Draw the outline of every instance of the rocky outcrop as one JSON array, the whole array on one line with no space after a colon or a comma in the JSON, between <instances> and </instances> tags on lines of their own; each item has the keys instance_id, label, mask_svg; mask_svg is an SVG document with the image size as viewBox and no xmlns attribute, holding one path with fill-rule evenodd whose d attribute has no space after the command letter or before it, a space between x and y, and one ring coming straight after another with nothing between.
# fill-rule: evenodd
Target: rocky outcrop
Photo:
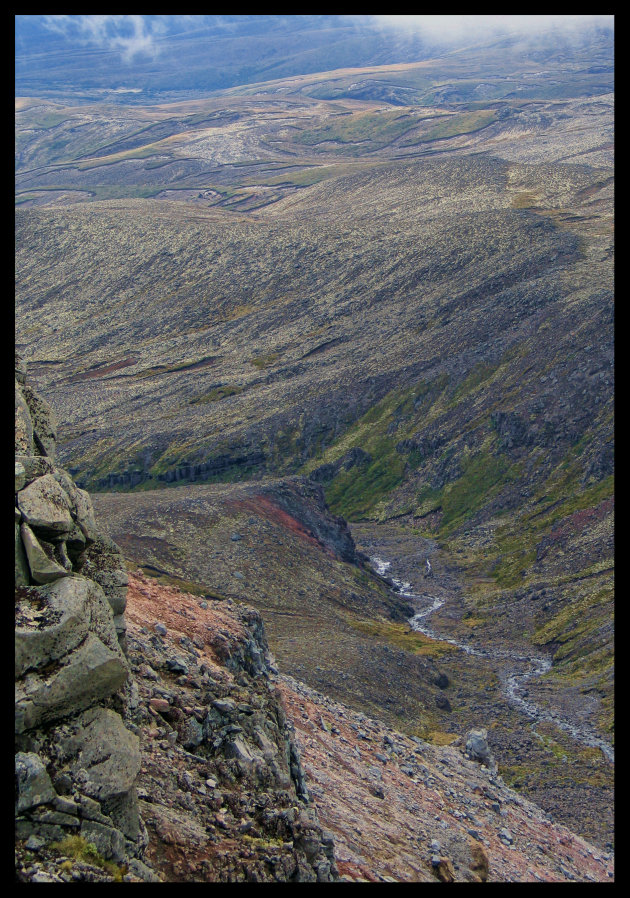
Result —
<instances>
[{"instance_id":1,"label":"rocky outcrop","mask_svg":"<svg viewBox=\"0 0 630 898\"><path fill-rule=\"evenodd\" d=\"M465 751L467 757L472 760L477 761L490 769L496 769L496 763L491 753L487 739L487 731L484 727L477 729L471 729L466 736Z\"/></svg>"},{"instance_id":2,"label":"rocky outcrop","mask_svg":"<svg viewBox=\"0 0 630 898\"><path fill-rule=\"evenodd\" d=\"M138 469L109 474L105 477L97 480L95 485L97 489L109 490L114 489L132 489L142 483L153 481L160 483L194 482L225 478L237 474L241 477L249 475L253 470L263 470L267 460L264 453L245 448L236 449L229 453L222 453L209 460L195 463L182 462L167 471L154 474L144 469Z\"/></svg>"},{"instance_id":3,"label":"rocky outcrop","mask_svg":"<svg viewBox=\"0 0 630 898\"><path fill-rule=\"evenodd\" d=\"M128 864L130 858L143 854L145 833L138 811L136 784L141 758L138 736L126 726L130 670L125 654L126 571L120 550L97 528L89 495L77 487L68 473L55 464L56 425L50 407L28 384L23 363L17 357L15 389L15 625L16 837L37 851L52 843L64 843L68 836L77 836L93 848L93 857L103 863Z\"/></svg>"},{"instance_id":4,"label":"rocky outcrop","mask_svg":"<svg viewBox=\"0 0 630 898\"><path fill-rule=\"evenodd\" d=\"M372 462L372 458L369 453L358 447L351 449L334 462L322 464L310 473L309 479L318 483L328 483L341 471L347 471L353 468L363 468Z\"/></svg>"},{"instance_id":5,"label":"rocky outcrop","mask_svg":"<svg viewBox=\"0 0 630 898\"><path fill-rule=\"evenodd\" d=\"M332 514L327 506L321 485L305 478L293 477L275 483L271 486L262 490L260 494L288 515L325 548L339 559L351 563L359 563L354 541L347 523L343 517Z\"/></svg>"},{"instance_id":6,"label":"rocky outcrop","mask_svg":"<svg viewBox=\"0 0 630 898\"><path fill-rule=\"evenodd\" d=\"M323 831L310 796L298 747L280 695L274 683L274 666L259 613L231 601L202 599L136 574L130 574L128 619L129 657L138 687L131 718L141 735L144 751L139 784L140 805L150 838L146 857L167 881L242 882L329 882L338 879L332 836Z\"/></svg>"}]
</instances>

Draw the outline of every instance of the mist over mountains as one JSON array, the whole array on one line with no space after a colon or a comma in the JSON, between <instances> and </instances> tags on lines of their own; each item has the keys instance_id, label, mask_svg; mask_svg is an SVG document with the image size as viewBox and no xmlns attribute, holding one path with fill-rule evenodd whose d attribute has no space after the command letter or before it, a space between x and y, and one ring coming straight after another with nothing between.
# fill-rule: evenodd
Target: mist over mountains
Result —
<instances>
[{"instance_id":1,"label":"mist over mountains","mask_svg":"<svg viewBox=\"0 0 630 898\"><path fill-rule=\"evenodd\" d=\"M239 85L328 70L416 62L474 44L500 41L508 47L525 45L532 56L588 44L596 36L612 41L611 16L557 17L503 17L461 16L363 16L349 15L289 16L243 15L65 15L49 16L17 15L16 20L16 95L69 96L77 101L98 95L94 91L115 91L117 102L144 102L164 96L193 96Z\"/></svg>"}]
</instances>

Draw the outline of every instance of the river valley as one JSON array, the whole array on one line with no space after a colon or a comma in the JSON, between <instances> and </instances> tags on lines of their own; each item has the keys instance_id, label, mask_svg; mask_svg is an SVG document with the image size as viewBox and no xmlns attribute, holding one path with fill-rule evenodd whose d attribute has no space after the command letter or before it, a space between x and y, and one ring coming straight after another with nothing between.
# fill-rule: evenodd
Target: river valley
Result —
<instances>
[{"instance_id":1,"label":"river valley","mask_svg":"<svg viewBox=\"0 0 630 898\"><path fill-rule=\"evenodd\" d=\"M561 819L574 813L555 787L560 777L584 814L586 795L599 806L599 812L611 815L614 747L598 735L588 719L597 708L593 698L558 687L552 672L552 653L543 647L527 645L523 640L507 640L509 613L503 614L495 627L486 622L482 628L466 626L471 614L461 573L440 553L434 542L395 524L353 524L352 531L358 548L369 557L372 567L398 594L408 598L416 610L409 622L410 629L457 650L445 655L444 669L450 683L446 691L452 706L453 730L462 733L465 725L487 727L488 739L501 772L508 782ZM603 790L589 789L589 779L610 785ZM475 682L487 684L482 688L471 689L473 670ZM431 576L426 576L426 558L431 559Z\"/></svg>"}]
</instances>

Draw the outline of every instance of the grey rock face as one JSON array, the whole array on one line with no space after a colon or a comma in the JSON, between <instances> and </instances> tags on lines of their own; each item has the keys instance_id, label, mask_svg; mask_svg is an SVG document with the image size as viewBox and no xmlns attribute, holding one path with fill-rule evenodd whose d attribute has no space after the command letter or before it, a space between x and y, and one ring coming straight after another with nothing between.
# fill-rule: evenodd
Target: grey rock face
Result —
<instances>
[{"instance_id":1,"label":"grey rock face","mask_svg":"<svg viewBox=\"0 0 630 898\"><path fill-rule=\"evenodd\" d=\"M21 530L19 521L21 517L17 511L15 526L15 586L19 588L28 585L30 581L30 570L21 534Z\"/></svg>"},{"instance_id":2,"label":"grey rock face","mask_svg":"<svg viewBox=\"0 0 630 898\"><path fill-rule=\"evenodd\" d=\"M26 482L26 472L24 467L16 458L15 465L15 491L17 492L22 489Z\"/></svg>"},{"instance_id":3,"label":"grey rock face","mask_svg":"<svg viewBox=\"0 0 630 898\"><path fill-rule=\"evenodd\" d=\"M72 517L83 534L84 541L92 542L100 536L95 519L91 499L87 492L77 487L68 473L59 467L53 471L53 475L62 489L70 500Z\"/></svg>"},{"instance_id":4,"label":"grey rock face","mask_svg":"<svg viewBox=\"0 0 630 898\"><path fill-rule=\"evenodd\" d=\"M16 454L33 455L33 426L29 409L20 386L16 381L15 390L15 450Z\"/></svg>"},{"instance_id":5,"label":"grey rock face","mask_svg":"<svg viewBox=\"0 0 630 898\"><path fill-rule=\"evenodd\" d=\"M115 828L105 826L95 821L84 820L81 825L81 836L96 846L97 851L105 858L114 860L117 864L125 861L127 856L126 851L125 838L122 832Z\"/></svg>"},{"instance_id":6,"label":"grey rock face","mask_svg":"<svg viewBox=\"0 0 630 898\"><path fill-rule=\"evenodd\" d=\"M127 584L128 580L123 557L116 545L102 534L98 534L77 560L77 564L82 575L91 579L100 585L112 609L113 615L119 615L124 612L126 605Z\"/></svg>"},{"instance_id":7,"label":"grey rock face","mask_svg":"<svg viewBox=\"0 0 630 898\"><path fill-rule=\"evenodd\" d=\"M21 388L25 400L28 405L33 427L33 439L35 452L33 454L46 456L54 460L56 452L56 443L57 425L55 417L50 405L26 383Z\"/></svg>"},{"instance_id":8,"label":"grey rock face","mask_svg":"<svg viewBox=\"0 0 630 898\"><path fill-rule=\"evenodd\" d=\"M32 530L26 523L22 523L20 530L21 539L25 550L32 580L36 583L41 584L48 583L68 575L68 571L44 550L43 546Z\"/></svg>"},{"instance_id":9,"label":"grey rock face","mask_svg":"<svg viewBox=\"0 0 630 898\"><path fill-rule=\"evenodd\" d=\"M140 769L139 739L126 727L120 714L103 704L115 699L117 709L125 706L132 691L122 689L130 674L124 653L127 576L119 548L98 530L89 495L76 486L68 473L54 465L56 425L50 406L28 386L24 365L16 363L15 565L16 585L15 673L16 677L15 726L19 751L16 755L16 836L43 844L78 832L96 845L101 854L120 863L128 861L130 845L140 854L143 847L135 781ZM56 783L65 798L55 790L47 770L52 760Z\"/></svg>"},{"instance_id":10,"label":"grey rock face","mask_svg":"<svg viewBox=\"0 0 630 898\"><path fill-rule=\"evenodd\" d=\"M20 814L37 806L54 801L57 796L45 767L41 759L36 753L30 752L26 753L18 752L15 757L16 789L16 814Z\"/></svg>"},{"instance_id":11,"label":"grey rock face","mask_svg":"<svg viewBox=\"0 0 630 898\"><path fill-rule=\"evenodd\" d=\"M15 454L16 465L20 464L23 468L25 473L25 480L21 487L16 487L16 492L24 486L28 485L36 479L45 475L54 473L55 470L53 462L48 458L42 456L24 455Z\"/></svg>"},{"instance_id":12,"label":"grey rock face","mask_svg":"<svg viewBox=\"0 0 630 898\"><path fill-rule=\"evenodd\" d=\"M118 691L127 679L128 669L121 651L115 653L93 634L89 634L83 644L65 657L62 664L45 677L30 672L16 686L16 732L20 733L63 718L91 706Z\"/></svg>"},{"instance_id":13,"label":"grey rock face","mask_svg":"<svg viewBox=\"0 0 630 898\"><path fill-rule=\"evenodd\" d=\"M47 586L32 587L20 591L16 598L17 623L15 633L15 676L20 677L29 670L43 666L61 658L76 647L87 636L89 620L87 609L88 593L87 582L81 578L65 577Z\"/></svg>"},{"instance_id":14,"label":"grey rock face","mask_svg":"<svg viewBox=\"0 0 630 898\"><path fill-rule=\"evenodd\" d=\"M72 518L70 502L65 492L51 473L38 478L18 493L17 503L25 522L31 526L52 533L67 533L71 531L74 523Z\"/></svg>"},{"instance_id":15,"label":"grey rock face","mask_svg":"<svg viewBox=\"0 0 630 898\"><path fill-rule=\"evenodd\" d=\"M140 770L141 756L138 737L126 728L120 716L110 709L94 708L77 718L77 732L66 744L66 758L70 764L70 769L76 779L80 780L83 794L99 802L104 812L128 838L136 840L139 830L137 797L134 784Z\"/></svg>"}]
</instances>

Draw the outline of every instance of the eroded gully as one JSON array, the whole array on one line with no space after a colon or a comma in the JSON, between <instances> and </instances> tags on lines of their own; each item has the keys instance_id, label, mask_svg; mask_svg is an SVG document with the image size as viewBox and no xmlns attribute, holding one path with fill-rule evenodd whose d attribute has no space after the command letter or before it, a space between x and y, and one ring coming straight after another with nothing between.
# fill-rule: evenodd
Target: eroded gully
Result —
<instances>
[{"instance_id":1,"label":"eroded gully","mask_svg":"<svg viewBox=\"0 0 630 898\"><path fill-rule=\"evenodd\" d=\"M566 732L579 743L599 748L609 761L614 762L614 748L585 725L574 723L555 711L544 708L530 699L526 685L529 680L540 676L551 669L551 658L543 655L533 656L494 647L476 648L437 632L427 624L427 619L445 603L444 599L425 593L414 592L411 583L395 577L390 573L391 563L376 555L369 557L373 568L382 577L387 577L400 595L410 600L417 610L409 620L410 628L431 638L449 643L469 655L481 657L490 662L501 661L501 687L510 705L533 721L549 721Z\"/></svg>"}]
</instances>

